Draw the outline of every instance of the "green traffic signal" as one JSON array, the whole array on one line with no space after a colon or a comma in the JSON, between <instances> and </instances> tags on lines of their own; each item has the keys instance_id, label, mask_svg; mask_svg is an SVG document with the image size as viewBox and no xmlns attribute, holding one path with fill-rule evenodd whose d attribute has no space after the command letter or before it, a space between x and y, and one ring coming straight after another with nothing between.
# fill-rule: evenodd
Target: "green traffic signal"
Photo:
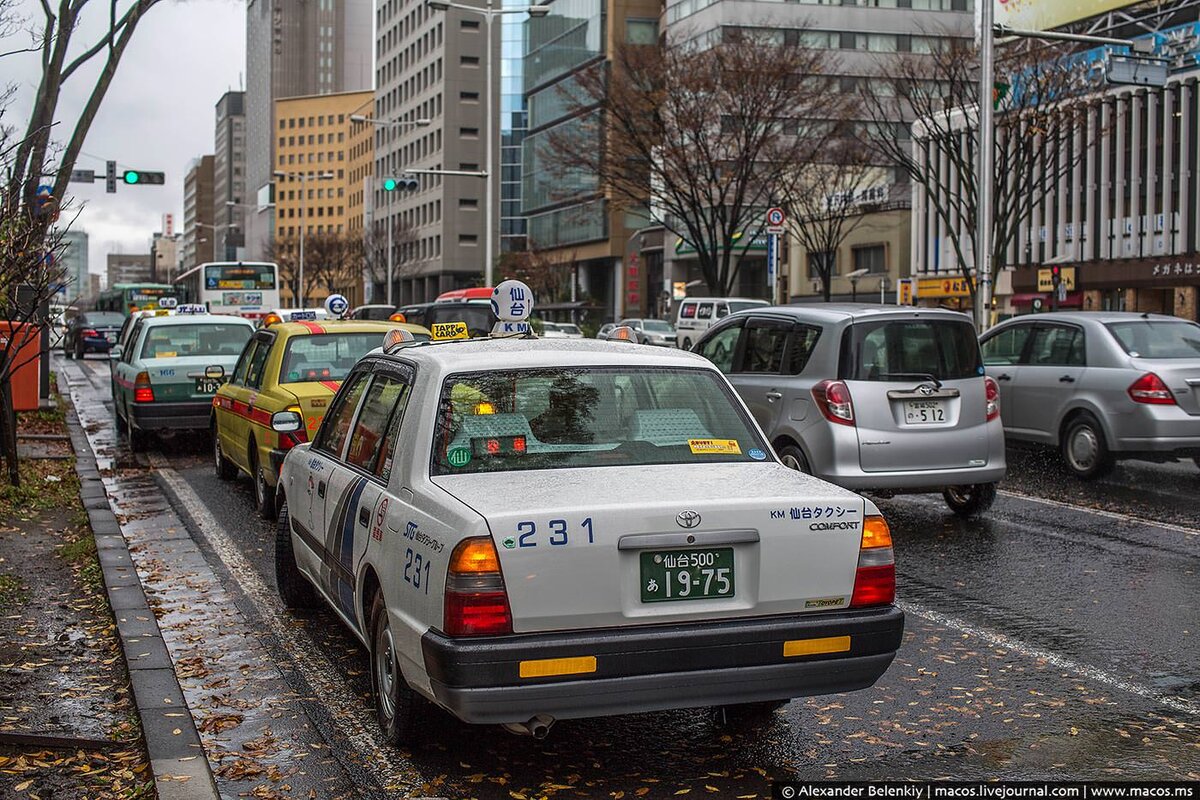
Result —
<instances>
[{"instance_id":1,"label":"green traffic signal","mask_svg":"<svg viewBox=\"0 0 1200 800\"><path fill-rule=\"evenodd\" d=\"M140 179L140 174L136 171L132 170L128 170L123 173L123 180L125 184L132 185L138 183Z\"/></svg>"},{"instance_id":2,"label":"green traffic signal","mask_svg":"<svg viewBox=\"0 0 1200 800\"><path fill-rule=\"evenodd\" d=\"M394 191L397 186L397 181L393 178L386 178L383 183L383 187L385 191Z\"/></svg>"}]
</instances>

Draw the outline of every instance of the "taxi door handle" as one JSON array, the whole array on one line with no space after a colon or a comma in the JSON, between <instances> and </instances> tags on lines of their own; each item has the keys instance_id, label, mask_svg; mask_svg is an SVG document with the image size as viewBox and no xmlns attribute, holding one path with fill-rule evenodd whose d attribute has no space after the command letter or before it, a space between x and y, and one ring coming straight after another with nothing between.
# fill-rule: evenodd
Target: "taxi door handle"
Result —
<instances>
[{"instance_id":1,"label":"taxi door handle","mask_svg":"<svg viewBox=\"0 0 1200 800\"><path fill-rule=\"evenodd\" d=\"M783 395L779 392L774 390L766 392L766 397L768 401L773 403L777 400L781 399Z\"/></svg>"},{"instance_id":2,"label":"taxi door handle","mask_svg":"<svg viewBox=\"0 0 1200 800\"><path fill-rule=\"evenodd\" d=\"M324 498L326 493L326 483L323 481L318 481L318 495L320 498Z\"/></svg>"},{"instance_id":3,"label":"taxi door handle","mask_svg":"<svg viewBox=\"0 0 1200 800\"><path fill-rule=\"evenodd\" d=\"M370 519L370 509L365 506L360 508L358 518L359 524L365 526L369 525Z\"/></svg>"},{"instance_id":4,"label":"taxi door handle","mask_svg":"<svg viewBox=\"0 0 1200 800\"><path fill-rule=\"evenodd\" d=\"M997 380L1002 381L1007 381L1011 380L1011 376L1005 373L1004 373L997 376Z\"/></svg>"},{"instance_id":5,"label":"taxi door handle","mask_svg":"<svg viewBox=\"0 0 1200 800\"><path fill-rule=\"evenodd\" d=\"M1064 375L1059 378L1059 382L1071 383L1075 382L1075 378L1068 374L1069 375Z\"/></svg>"}]
</instances>

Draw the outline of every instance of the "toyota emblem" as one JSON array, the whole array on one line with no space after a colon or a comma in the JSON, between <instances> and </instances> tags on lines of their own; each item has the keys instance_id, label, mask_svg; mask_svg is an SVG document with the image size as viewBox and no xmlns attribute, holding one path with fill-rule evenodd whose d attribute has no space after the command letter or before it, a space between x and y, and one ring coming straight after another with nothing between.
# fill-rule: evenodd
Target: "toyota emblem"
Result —
<instances>
[{"instance_id":1,"label":"toyota emblem","mask_svg":"<svg viewBox=\"0 0 1200 800\"><path fill-rule=\"evenodd\" d=\"M686 529L691 529L697 527L701 521L701 517L696 511L686 510L679 513L676 518L677 524Z\"/></svg>"},{"instance_id":2,"label":"toyota emblem","mask_svg":"<svg viewBox=\"0 0 1200 800\"><path fill-rule=\"evenodd\" d=\"M924 384L918 387L918 391L925 396L930 396L936 391L936 387L928 384Z\"/></svg>"}]
</instances>

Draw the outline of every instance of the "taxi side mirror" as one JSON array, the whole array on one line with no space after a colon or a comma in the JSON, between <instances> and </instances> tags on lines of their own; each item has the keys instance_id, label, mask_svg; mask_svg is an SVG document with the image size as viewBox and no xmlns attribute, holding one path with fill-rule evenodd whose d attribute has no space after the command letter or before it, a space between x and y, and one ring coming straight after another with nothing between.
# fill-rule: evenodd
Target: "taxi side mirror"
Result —
<instances>
[{"instance_id":1,"label":"taxi side mirror","mask_svg":"<svg viewBox=\"0 0 1200 800\"><path fill-rule=\"evenodd\" d=\"M111 348L109 352L109 356L110 360L120 360L123 354L123 348L120 344L116 344Z\"/></svg>"},{"instance_id":2,"label":"taxi side mirror","mask_svg":"<svg viewBox=\"0 0 1200 800\"><path fill-rule=\"evenodd\" d=\"M225 377L225 371L223 366L219 365L210 365L205 368L205 377L209 379L220 380Z\"/></svg>"},{"instance_id":3,"label":"taxi side mirror","mask_svg":"<svg viewBox=\"0 0 1200 800\"><path fill-rule=\"evenodd\" d=\"M294 411L284 410L273 414L271 418L271 428L278 433L292 433L301 430L303 425L303 421L300 415Z\"/></svg>"}]
</instances>

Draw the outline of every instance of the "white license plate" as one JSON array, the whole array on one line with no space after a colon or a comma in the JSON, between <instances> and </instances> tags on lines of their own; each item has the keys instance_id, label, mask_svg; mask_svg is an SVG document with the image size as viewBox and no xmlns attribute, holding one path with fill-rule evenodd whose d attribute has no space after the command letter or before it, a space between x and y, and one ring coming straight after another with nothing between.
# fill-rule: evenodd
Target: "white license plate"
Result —
<instances>
[{"instance_id":1,"label":"white license plate","mask_svg":"<svg viewBox=\"0 0 1200 800\"><path fill-rule=\"evenodd\" d=\"M947 419L947 410L944 400L904 400L904 423L910 425L920 425L946 423Z\"/></svg>"}]
</instances>

